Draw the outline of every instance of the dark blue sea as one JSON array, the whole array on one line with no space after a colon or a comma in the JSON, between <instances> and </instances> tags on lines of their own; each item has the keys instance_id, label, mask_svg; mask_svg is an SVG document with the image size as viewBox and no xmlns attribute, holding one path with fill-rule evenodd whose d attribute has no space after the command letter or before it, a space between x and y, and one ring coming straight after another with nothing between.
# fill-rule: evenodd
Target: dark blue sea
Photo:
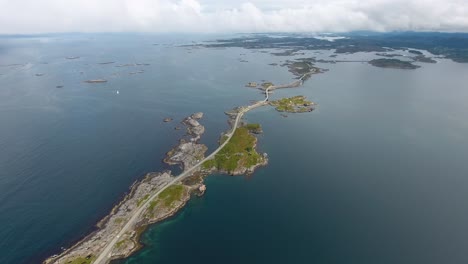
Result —
<instances>
[{"instance_id":1,"label":"dark blue sea","mask_svg":"<svg viewBox=\"0 0 468 264\"><path fill-rule=\"evenodd\" d=\"M274 263L385 264L402 263L449 264L468 263L468 73L468 65L438 58L438 64L420 64L422 68L415 70L380 69L361 62L316 65L330 71L313 77L300 88L274 91L273 98L304 94L319 105L313 113L290 114L285 118L268 106L246 114L246 121L262 123L264 133L259 138L259 149L269 154L270 164L250 176L211 175L206 179L207 189L205 196L192 199L187 206L171 219L150 227L142 236L144 248L122 263ZM263 98L258 91L243 86L248 82L266 80L276 83L288 83L294 78L285 67L268 65L292 58L237 48L220 49L190 48L183 45L218 39L225 36L200 35L97 34L65 34L38 36L0 36L0 264L37 263L69 246L93 230L94 226L126 193L130 185L148 172L172 169L160 161L185 132L173 130L179 120L194 112L203 111L206 132L201 141L214 150L219 134L228 128L224 111ZM341 60L361 60L376 57L367 53L338 56ZM332 51L311 52L299 57L328 58ZM89 84L82 81L103 78L107 83ZM173 123L162 123L165 117L175 118Z\"/></svg>"}]
</instances>

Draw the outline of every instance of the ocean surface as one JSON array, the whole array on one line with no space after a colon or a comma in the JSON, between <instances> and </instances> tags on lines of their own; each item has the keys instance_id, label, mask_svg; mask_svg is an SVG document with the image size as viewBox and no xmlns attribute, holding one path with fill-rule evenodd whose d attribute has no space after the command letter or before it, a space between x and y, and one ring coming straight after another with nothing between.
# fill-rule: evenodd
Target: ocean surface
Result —
<instances>
[{"instance_id":1,"label":"ocean surface","mask_svg":"<svg viewBox=\"0 0 468 264\"><path fill-rule=\"evenodd\" d=\"M468 263L468 87L468 65L438 58L438 64L420 64L422 68L415 70L380 69L361 62L316 65L330 70L326 73L313 76L303 87L274 91L273 98L304 94L319 105L314 112L282 116L269 106L247 113L245 120L262 124L264 132L259 138L259 149L269 154L270 164L248 177L213 175L206 179L207 191L204 197L192 199L187 206L172 218L150 227L141 237L145 247L130 258L118 263L345 263L349 264L402 263L451 264ZM228 128L224 111L263 98L257 90L243 87L247 82L267 80L277 83L288 83L294 78L285 67L267 65L292 59L240 48L218 49L194 48L180 46L227 36L123 34L71 34L34 37L0 36L0 264L37 263L69 246L93 230L94 226L128 190L129 186L148 172L172 169L160 161L185 132L173 130L182 118L198 111L206 113L201 122L207 127L202 141L214 150L219 134ZM372 53L342 54L337 59L362 60L376 57ZM332 51L311 52L296 57L328 58ZM108 79L104 84L87 84L82 81L99 78ZM164 117L174 117L173 123L162 123Z\"/></svg>"}]
</instances>

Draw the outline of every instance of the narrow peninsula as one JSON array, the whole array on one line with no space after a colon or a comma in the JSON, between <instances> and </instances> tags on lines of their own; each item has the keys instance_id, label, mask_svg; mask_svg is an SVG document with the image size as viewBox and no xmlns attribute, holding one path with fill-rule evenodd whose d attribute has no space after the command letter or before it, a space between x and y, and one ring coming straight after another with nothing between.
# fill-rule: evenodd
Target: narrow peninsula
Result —
<instances>
[{"instance_id":1,"label":"narrow peninsula","mask_svg":"<svg viewBox=\"0 0 468 264\"><path fill-rule=\"evenodd\" d=\"M186 128L186 137L179 140L177 145L167 152L163 161L170 165L179 165L183 171L175 177L170 171L148 173L144 179L133 184L129 192L122 201L117 204L106 217L99 222L96 230L68 249L45 260L44 264L104 264L116 259L126 258L139 249L141 245L139 240L142 233L148 225L161 221L177 213L189 200L192 195L203 195L207 189L203 183L206 176L215 173L222 173L230 175L241 175L253 173L258 167L268 165L268 155L257 150L257 136L264 132L259 124L248 124L242 118L248 112L257 108L269 105L275 106L278 111L297 112L311 112L315 104L307 100L302 95L270 102L270 92L275 89L299 87L314 74L322 72L319 68L314 67L310 61L295 61L287 64L288 68L298 78L290 84L276 85L265 81L259 88L255 82L247 86L260 89L266 97L261 101L253 101L250 105L237 107L230 111L226 112L230 129L221 134L218 147L209 155L204 156L208 149L204 144L198 143L206 128L200 123L204 115L200 112L188 116L181 122ZM91 83L100 82L105 80L90 80ZM162 121L173 121L169 117ZM134 65L117 65L123 67Z\"/></svg>"}]
</instances>

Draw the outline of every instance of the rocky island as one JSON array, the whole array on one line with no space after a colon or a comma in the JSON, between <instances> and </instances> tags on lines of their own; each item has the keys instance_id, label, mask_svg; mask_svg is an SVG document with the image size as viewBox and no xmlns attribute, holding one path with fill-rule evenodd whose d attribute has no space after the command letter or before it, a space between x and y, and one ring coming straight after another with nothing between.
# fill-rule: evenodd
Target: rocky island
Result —
<instances>
[{"instance_id":1,"label":"rocky island","mask_svg":"<svg viewBox=\"0 0 468 264\"><path fill-rule=\"evenodd\" d=\"M313 103L300 96L269 102L269 95L273 89L300 87L313 74L323 72L318 68L314 67L311 61L295 61L287 63L288 68L297 78L291 83L278 86L264 80L260 88L266 97L260 101L252 101L250 105L238 107L226 113L229 117L228 122L231 128L222 134L219 141L219 147L206 157L207 146L198 142L205 131L205 127L199 123L203 116L203 112L195 113L187 117L181 122L186 128L186 138L180 139L178 144L167 153L163 161L170 165L179 165L183 171L177 176L173 176L171 171L148 173L144 179L133 184L129 192L122 201L117 204L106 217L99 222L96 230L68 249L47 259L43 263L74 264L106 263L115 259L126 258L141 247L139 240L141 234L148 225L165 219L177 213L187 202L193 194L202 195L206 192L206 187L203 183L206 176L214 172L235 175L252 174L257 167L268 165L268 155L257 151L257 135L262 133L262 127L258 124L247 124L242 118L244 114L253 109L268 105L276 106L277 110L282 110L290 112L309 112L313 110ZM116 67L122 67L135 66L139 64L116 65ZM86 81L92 83L106 81L97 79Z\"/></svg>"},{"instance_id":2,"label":"rocky island","mask_svg":"<svg viewBox=\"0 0 468 264\"><path fill-rule=\"evenodd\" d=\"M187 128L187 134L191 139L181 139L178 145L168 152L164 161L171 165L180 165L184 172L176 178L169 171L148 173L144 179L133 184L128 194L113 208L109 214L96 225L97 230L87 236L70 248L65 250L60 254L51 257L44 261L45 264L57 263L75 264L106 263L112 259L126 258L141 247L139 240L141 234L149 224L155 223L173 215L186 204L192 194L203 195L207 189L203 183L204 179L212 169L206 168L204 164L200 166L207 148L205 145L197 143L206 129L199 122L204 113L198 112L186 118L182 122ZM253 133L257 134L261 132L259 125L248 125L236 128L231 140L219 151L220 155L216 154L214 160L223 160L223 164L236 164L232 170L225 170L229 173L240 174L247 172L252 173L258 166L266 164L267 158L257 153L255 149L257 140ZM246 154L239 158L238 154Z\"/></svg>"},{"instance_id":3,"label":"rocky island","mask_svg":"<svg viewBox=\"0 0 468 264\"><path fill-rule=\"evenodd\" d=\"M375 59L368 62L372 65L372 66L384 68L403 69L416 69L421 67L408 61L404 61L396 59L389 59L383 58L385 59Z\"/></svg>"},{"instance_id":4,"label":"rocky island","mask_svg":"<svg viewBox=\"0 0 468 264\"><path fill-rule=\"evenodd\" d=\"M437 63L437 61L429 57L427 57L423 55L418 55L414 57L413 56L413 60L418 62L429 63Z\"/></svg>"},{"instance_id":5,"label":"rocky island","mask_svg":"<svg viewBox=\"0 0 468 264\"><path fill-rule=\"evenodd\" d=\"M309 58L302 58L304 59L299 59L295 61L288 61L281 66L287 66L289 71L290 72L295 76L300 79L304 81L310 78L313 74L320 73L323 71L319 68L315 67L313 64L314 61L315 63L315 59Z\"/></svg>"},{"instance_id":6,"label":"rocky island","mask_svg":"<svg viewBox=\"0 0 468 264\"><path fill-rule=\"evenodd\" d=\"M108 81L104 79L93 79L91 80L87 80L83 82L90 83L105 83Z\"/></svg>"},{"instance_id":7,"label":"rocky island","mask_svg":"<svg viewBox=\"0 0 468 264\"><path fill-rule=\"evenodd\" d=\"M246 84L246 87L257 88L258 84L255 82L248 82L250 83Z\"/></svg>"},{"instance_id":8,"label":"rocky island","mask_svg":"<svg viewBox=\"0 0 468 264\"><path fill-rule=\"evenodd\" d=\"M197 121L203 117L203 113L196 113L184 119L183 124L187 125L187 134L191 136L190 140L180 139L179 144L167 153L166 152L166 157L163 161L167 164L172 165L180 165L182 169L186 169L192 167L201 161L204 157L205 152L207 151L207 147L203 144L199 144L197 143L206 129Z\"/></svg>"},{"instance_id":9,"label":"rocky island","mask_svg":"<svg viewBox=\"0 0 468 264\"><path fill-rule=\"evenodd\" d=\"M246 124L236 129L230 141L211 159L205 162L202 167L206 173L222 173L232 175L252 174L254 170L260 166L264 166L268 163L268 159L266 153L260 154L256 151L257 139L254 135L262 132L260 124ZM227 136L222 134L219 144L223 144Z\"/></svg>"},{"instance_id":10,"label":"rocky island","mask_svg":"<svg viewBox=\"0 0 468 264\"><path fill-rule=\"evenodd\" d=\"M279 100L273 101L270 102L270 105L274 106L277 111L282 112L297 113L310 112L314 110L315 108L315 103L312 102L308 100L306 100L306 97L302 96L293 96L295 97L288 98L284 98Z\"/></svg>"}]
</instances>

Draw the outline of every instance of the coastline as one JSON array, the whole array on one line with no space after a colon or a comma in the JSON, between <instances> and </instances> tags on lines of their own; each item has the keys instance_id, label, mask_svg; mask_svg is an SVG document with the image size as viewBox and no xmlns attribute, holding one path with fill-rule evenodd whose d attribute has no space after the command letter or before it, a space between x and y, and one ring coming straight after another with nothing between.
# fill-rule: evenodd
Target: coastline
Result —
<instances>
[{"instance_id":1,"label":"coastline","mask_svg":"<svg viewBox=\"0 0 468 264\"><path fill-rule=\"evenodd\" d=\"M248 106L235 108L236 114L229 115L230 130L222 134L221 138L227 137L214 152L205 158L204 154L207 148L202 144L197 143L204 131L204 127L197 122L204 114L196 113L186 118L182 123L187 126L187 134L193 137L188 142L180 140L179 145L168 152L164 162L171 165L181 165L184 171L179 177L171 177L171 171L160 173L149 173L143 180L133 183L128 194L112 209L110 213L96 224L97 229L60 254L49 257L42 263L75 263L76 259L82 263L107 263L117 259L125 259L142 248L140 237L149 225L162 221L174 215L186 205L194 191L201 188L205 176L216 172L234 175L249 174L253 173L258 167L268 165L268 159L265 153L257 163L247 167L242 167L233 173L225 170L213 168L206 170L198 168L206 161L213 160L218 152L224 148L234 135L237 130L245 125L242 120L243 115L249 111L258 107L269 105L269 91L275 89L299 87L313 74L322 72L314 67L292 83L278 86L272 85L264 88L265 99L254 103ZM152 210L151 206L158 200L161 193L173 186L183 186L185 193L176 199L175 204L171 203L169 209L161 207L157 210L165 209L155 217L147 217L147 212ZM163 175L162 180L157 182L155 186L146 191L143 197L137 194L142 185L153 180L152 176L158 177ZM132 210L128 211L123 220L115 217L127 203L133 203ZM182 182L192 177L200 177L200 182L193 186L188 186ZM257 149L257 137L253 136L254 138L252 149ZM187 154L195 148L197 155ZM124 221L128 222L118 231ZM90 243L93 248L92 255L90 251ZM150 193L157 192L150 197ZM106 233L103 239L102 232ZM250 131L249 134L257 134ZM106 232L109 228L112 232ZM198 173L202 175L194 175Z\"/></svg>"}]
</instances>

